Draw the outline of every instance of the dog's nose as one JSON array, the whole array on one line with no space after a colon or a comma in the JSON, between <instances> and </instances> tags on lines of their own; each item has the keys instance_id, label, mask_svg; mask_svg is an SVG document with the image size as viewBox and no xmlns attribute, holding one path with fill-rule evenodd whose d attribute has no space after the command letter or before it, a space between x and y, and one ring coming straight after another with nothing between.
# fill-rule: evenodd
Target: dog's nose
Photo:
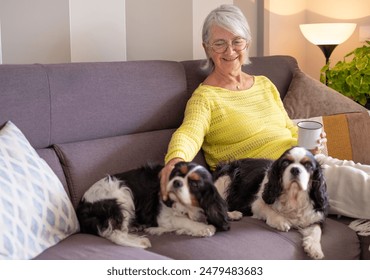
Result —
<instances>
[{"instance_id":1,"label":"dog's nose","mask_svg":"<svg viewBox=\"0 0 370 280\"><path fill-rule=\"evenodd\" d=\"M182 182L178 180L174 180L173 185L174 188L178 188L182 187L183 183Z\"/></svg>"},{"instance_id":2,"label":"dog's nose","mask_svg":"<svg viewBox=\"0 0 370 280\"><path fill-rule=\"evenodd\" d=\"M298 176L300 173L300 172L299 168L295 167L293 167L290 172L292 172L290 173L294 176Z\"/></svg>"}]
</instances>

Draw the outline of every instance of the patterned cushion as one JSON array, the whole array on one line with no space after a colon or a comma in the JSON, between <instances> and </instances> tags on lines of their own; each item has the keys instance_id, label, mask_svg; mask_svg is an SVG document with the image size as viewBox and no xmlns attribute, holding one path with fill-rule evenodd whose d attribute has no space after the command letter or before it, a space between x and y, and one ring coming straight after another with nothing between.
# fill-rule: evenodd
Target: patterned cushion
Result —
<instances>
[{"instance_id":1,"label":"patterned cushion","mask_svg":"<svg viewBox=\"0 0 370 280\"><path fill-rule=\"evenodd\" d=\"M60 181L44 160L40 158L23 134L10 120L0 131L0 250L0 259L31 259L68 236L79 230L79 224L73 207Z\"/></svg>"}]
</instances>

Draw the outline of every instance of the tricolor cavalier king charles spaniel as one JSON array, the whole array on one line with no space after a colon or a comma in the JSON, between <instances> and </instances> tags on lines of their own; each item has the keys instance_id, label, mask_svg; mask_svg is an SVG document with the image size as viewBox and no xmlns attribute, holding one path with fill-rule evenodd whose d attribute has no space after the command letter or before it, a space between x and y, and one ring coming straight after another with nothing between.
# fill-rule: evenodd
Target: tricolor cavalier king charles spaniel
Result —
<instances>
[{"instance_id":1,"label":"tricolor cavalier king charles spaniel","mask_svg":"<svg viewBox=\"0 0 370 280\"><path fill-rule=\"evenodd\" d=\"M328 201L326 189L326 185L320 165L309 151L300 147L293 147L285 152L280 158L274 161L263 159L243 159L221 164L217 167L214 174L215 186L228 204L229 211L240 211L244 215L251 215L255 218L265 220L268 225L281 231L287 231L291 228L297 228L303 237L303 247L305 251L311 258L320 259L324 257L320 243L322 234L321 227L328 212Z\"/></svg>"},{"instance_id":2,"label":"tricolor cavalier king charles spaniel","mask_svg":"<svg viewBox=\"0 0 370 280\"><path fill-rule=\"evenodd\" d=\"M212 181L212 176L205 167L192 163L181 162L176 164L170 175L167 187L169 199L164 203L160 198L160 182L159 175L163 166L154 164L148 164L142 167L104 178L92 185L84 194L77 208L77 214L80 224L81 232L93 234L103 237L119 245L144 248L150 247L151 243L147 237L135 235L133 231L143 230L150 234L161 234L167 232L173 232L193 236L206 237L214 235L216 230L223 231L229 230L227 204L220 196Z\"/></svg>"}]
</instances>

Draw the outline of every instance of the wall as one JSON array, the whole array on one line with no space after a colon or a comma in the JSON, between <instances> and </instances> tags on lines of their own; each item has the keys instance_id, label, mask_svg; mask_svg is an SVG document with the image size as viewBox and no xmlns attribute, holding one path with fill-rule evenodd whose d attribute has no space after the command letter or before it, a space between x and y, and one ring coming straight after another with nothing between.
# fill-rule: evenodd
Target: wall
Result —
<instances>
[{"instance_id":1,"label":"wall","mask_svg":"<svg viewBox=\"0 0 370 280\"><path fill-rule=\"evenodd\" d=\"M127 32L127 60L157 59L180 60L192 59L192 5L191 1L175 0L126 0Z\"/></svg>"},{"instance_id":2,"label":"wall","mask_svg":"<svg viewBox=\"0 0 370 280\"><path fill-rule=\"evenodd\" d=\"M265 39L265 55L290 55L296 58L300 66L304 66L305 62L305 47L306 43L299 29L299 24L305 21L306 4L306 0L270 0L265 2L265 8L267 12L265 17L266 25L268 35Z\"/></svg>"},{"instance_id":3,"label":"wall","mask_svg":"<svg viewBox=\"0 0 370 280\"><path fill-rule=\"evenodd\" d=\"M105 61L126 60L125 0L31 0L0 0L1 42L2 63L54 63L88 61Z\"/></svg>"},{"instance_id":4,"label":"wall","mask_svg":"<svg viewBox=\"0 0 370 280\"><path fill-rule=\"evenodd\" d=\"M70 62L70 56L69 15L68 1L62 0L55 1L45 0L0 0L0 7L1 32L2 60L3 63L31 63L38 62L42 63L59 62Z\"/></svg>"},{"instance_id":5,"label":"wall","mask_svg":"<svg viewBox=\"0 0 370 280\"><path fill-rule=\"evenodd\" d=\"M241 8L249 22L253 38L250 52L251 56L262 55L291 55L296 57L301 68L314 78L319 78L319 72L325 61L320 49L307 41L299 31L299 24L306 23L347 21L363 25L370 25L370 0L196 0L46 0L0 0L0 63L56 63L60 62L130 60L153 59L181 60L205 58L201 42L201 29L204 18L210 10L223 3L233 3ZM352 37L334 50L331 60L333 64L354 48L361 45L358 39L358 27Z\"/></svg>"},{"instance_id":6,"label":"wall","mask_svg":"<svg viewBox=\"0 0 370 280\"><path fill-rule=\"evenodd\" d=\"M366 0L281 0L264 0L265 6L267 11L265 21L270 29L264 32L269 32L269 36L266 39L269 48L265 49L264 55L287 54L296 57L302 70L314 78L319 79L320 73L320 69L325 65L325 58L320 49L306 40L299 29L299 24L304 23L351 22L357 23L357 27L353 35L345 42L337 47L332 54L330 61L333 66L339 60L343 59L343 56L364 43L359 42L359 26L364 25L370 26L370 1Z\"/></svg>"},{"instance_id":7,"label":"wall","mask_svg":"<svg viewBox=\"0 0 370 280\"><path fill-rule=\"evenodd\" d=\"M77 62L104 61L113 61L126 60L126 35L125 0L69 0L70 37L71 43L70 49L71 51L71 62Z\"/></svg>"},{"instance_id":8,"label":"wall","mask_svg":"<svg viewBox=\"0 0 370 280\"><path fill-rule=\"evenodd\" d=\"M95 61L139 60L152 59L183 60L205 58L201 40L201 30L204 19L208 12L221 4L235 2L247 15L254 38L258 35L257 27L256 0L109 0L32 0L0 0L0 13L1 27L0 38L3 43L0 52L0 62L7 63L49 63ZM252 44L250 54L254 57L257 53L257 39Z\"/></svg>"}]
</instances>

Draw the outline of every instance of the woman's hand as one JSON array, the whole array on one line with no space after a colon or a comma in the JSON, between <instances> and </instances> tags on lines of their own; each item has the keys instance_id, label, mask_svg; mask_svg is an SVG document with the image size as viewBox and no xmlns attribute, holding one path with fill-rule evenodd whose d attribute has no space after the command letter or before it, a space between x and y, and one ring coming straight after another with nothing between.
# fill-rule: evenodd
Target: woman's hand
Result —
<instances>
[{"instance_id":1,"label":"woman's hand","mask_svg":"<svg viewBox=\"0 0 370 280\"><path fill-rule=\"evenodd\" d=\"M160 193L163 201L165 201L168 199L167 188L168 180L171 173L176 163L177 163L184 160L180 158L173 158L164 166L160 173Z\"/></svg>"},{"instance_id":2,"label":"woman's hand","mask_svg":"<svg viewBox=\"0 0 370 280\"><path fill-rule=\"evenodd\" d=\"M318 144L319 144L315 149L311 150L310 150L313 155L321 153L322 149L324 148L324 144L327 143L326 133L323 130L322 133L320 135L321 138L318 140Z\"/></svg>"}]
</instances>

